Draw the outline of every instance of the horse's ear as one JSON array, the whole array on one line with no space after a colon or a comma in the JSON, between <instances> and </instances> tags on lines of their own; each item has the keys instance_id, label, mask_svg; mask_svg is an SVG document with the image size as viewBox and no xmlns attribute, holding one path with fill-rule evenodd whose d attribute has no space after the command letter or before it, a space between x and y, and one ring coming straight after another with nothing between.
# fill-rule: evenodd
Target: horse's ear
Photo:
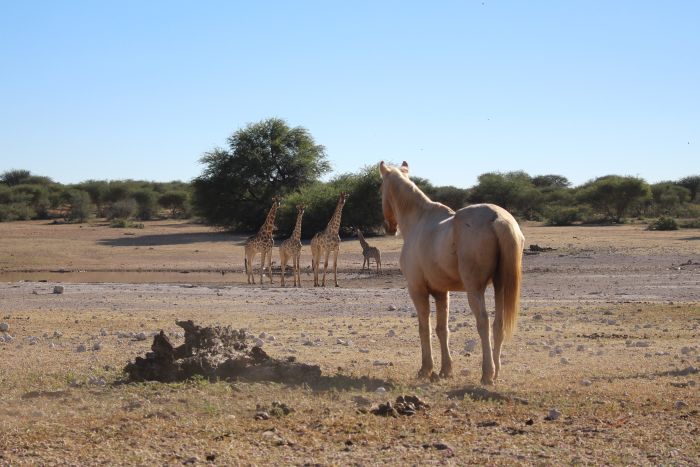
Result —
<instances>
[{"instance_id":1,"label":"horse's ear","mask_svg":"<svg viewBox=\"0 0 700 467\"><path fill-rule=\"evenodd\" d=\"M385 161L381 161L379 165L380 173L383 178L389 171L389 169L384 162Z\"/></svg>"},{"instance_id":2,"label":"horse's ear","mask_svg":"<svg viewBox=\"0 0 700 467\"><path fill-rule=\"evenodd\" d=\"M409 167L407 162L405 161L404 160L400 168L400 169L403 173L407 175L409 172Z\"/></svg>"}]
</instances>

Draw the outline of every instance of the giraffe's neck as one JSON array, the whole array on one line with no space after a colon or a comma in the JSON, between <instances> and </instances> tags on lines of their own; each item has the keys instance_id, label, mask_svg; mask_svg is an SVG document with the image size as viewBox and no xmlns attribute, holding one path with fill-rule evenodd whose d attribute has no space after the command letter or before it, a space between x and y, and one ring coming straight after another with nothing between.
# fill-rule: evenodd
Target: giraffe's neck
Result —
<instances>
[{"instance_id":1,"label":"giraffe's neck","mask_svg":"<svg viewBox=\"0 0 700 467\"><path fill-rule=\"evenodd\" d=\"M369 247L369 245L364 238L364 237L361 231L358 230L357 232L359 241L364 251L365 250Z\"/></svg>"},{"instance_id":2,"label":"giraffe's neck","mask_svg":"<svg viewBox=\"0 0 700 467\"><path fill-rule=\"evenodd\" d=\"M327 226L325 230L327 234L333 235L337 235L339 231L340 224L343 206L345 204L339 200L334 213Z\"/></svg>"},{"instance_id":3,"label":"giraffe's neck","mask_svg":"<svg viewBox=\"0 0 700 467\"><path fill-rule=\"evenodd\" d=\"M300 211L297 216L296 222L294 230L292 234L292 239L296 241L300 240L301 231L302 219L304 212Z\"/></svg>"},{"instance_id":4,"label":"giraffe's neck","mask_svg":"<svg viewBox=\"0 0 700 467\"><path fill-rule=\"evenodd\" d=\"M275 219L277 207L278 206L277 202L274 202L266 218L265 222L259 231L258 235L263 236L272 236L274 228Z\"/></svg>"}]
</instances>

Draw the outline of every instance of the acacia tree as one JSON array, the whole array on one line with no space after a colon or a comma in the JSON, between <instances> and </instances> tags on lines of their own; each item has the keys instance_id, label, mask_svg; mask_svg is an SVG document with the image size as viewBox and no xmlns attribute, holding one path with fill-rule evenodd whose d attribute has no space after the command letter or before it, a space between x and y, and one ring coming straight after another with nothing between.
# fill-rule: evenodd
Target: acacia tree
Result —
<instances>
[{"instance_id":1,"label":"acacia tree","mask_svg":"<svg viewBox=\"0 0 700 467\"><path fill-rule=\"evenodd\" d=\"M580 201L588 203L596 210L610 220L620 222L626 213L635 205L640 206L651 197L651 190L648 184L641 178L626 176L608 175L587 183L580 188L578 195Z\"/></svg>"},{"instance_id":2,"label":"acacia tree","mask_svg":"<svg viewBox=\"0 0 700 467\"><path fill-rule=\"evenodd\" d=\"M193 180L193 206L198 215L214 225L248 231L257 229L269 207L273 196L282 196L298 190L330 170L324 147L316 143L308 131L301 127L290 128L284 120L277 118L270 118L238 130L228 138L228 149L216 148L203 156L199 162L205 165L204 172Z\"/></svg>"}]
</instances>

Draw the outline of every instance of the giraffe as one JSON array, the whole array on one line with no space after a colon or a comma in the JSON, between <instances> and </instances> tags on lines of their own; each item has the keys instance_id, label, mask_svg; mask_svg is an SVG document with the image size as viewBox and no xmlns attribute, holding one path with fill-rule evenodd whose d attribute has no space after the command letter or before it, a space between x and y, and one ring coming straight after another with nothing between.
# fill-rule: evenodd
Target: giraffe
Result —
<instances>
[{"instance_id":1,"label":"giraffe","mask_svg":"<svg viewBox=\"0 0 700 467\"><path fill-rule=\"evenodd\" d=\"M374 259L376 264L377 270L378 275L381 271L381 257L380 250L376 247L370 246L365 239L360 229L356 227L356 234L362 247L364 260L363 261L362 270L364 270L365 264L366 262L368 271L370 271L370 259Z\"/></svg>"},{"instance_id":2,"label":"giraffe","mask_svg":"<svg viewBox=\"0 0 700 467\"><path fill-rule=\"evenodd\" d=\"M270 280L271 284L273 281L271 268L272 250L274 243L273 234L276 212L280 204L279 198L275 196L273 199L273 203L267 215L265 222L262 226L257 234L248 238L245 243L245 265L248 283L255 284L252 261L257 253L261 253L260 285L263 283L263 272L266 256L268 256L268 265Z\"/></svg>"},{"instance_id":3,"label":"giraffe","mask_svg":"<svg viewBox=\"0 0 700 467\"><path fill-rule=\"evenodd\" d=\"M325 252L324 271L321 286L325 287L325 280L329 256L332 250L334 254L334 263L333 267L334 273L335 286L338 287L337 276L337 258L339 250L340 238L338 234L339 230L342 212L347 196L346 192L341 192L335 211L324 231L316 233L311 241L312 259L312 265L314 272L314 286L319 286L318 276L318 272L321 255Z\"/></svg>"},{"instance_id":4,"label":"giraffe","mask_svg":"<svg viewBox=\"0 0 700 467\"><path fill-rule=\"evenodd\" d=\"M301 287L300 272L300 267L299 263L302 246L300 239L302 219L306 205L296 205L297 215L295 227L291 237L282 242L279 248L281 272L281 285L285 287L285 272L288 259L292 259L292 266L294 282L295 287Z\"/></svg>"}]
</instances>

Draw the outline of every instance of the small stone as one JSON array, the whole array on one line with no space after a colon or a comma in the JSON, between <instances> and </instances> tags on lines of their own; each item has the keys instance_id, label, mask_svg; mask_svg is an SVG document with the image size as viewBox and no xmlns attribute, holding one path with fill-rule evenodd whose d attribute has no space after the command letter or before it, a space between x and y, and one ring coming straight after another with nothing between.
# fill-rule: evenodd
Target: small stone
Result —
<instances>
[{"instance_id":1,"label":"small stone","mask_svg":"<svg viewBox=\"0 0 700 467\"><path fill-rule=\"evenodd\" d=\"M254 415L254 419L257 420L268 420L270 417L269 413L268 413L265 411L259 411Z\"/></svg>"},{"instance_id":2,"label":"small stone","mask_svg":"<svg viewBox=\"0 0 700 467\"><path fill-rule=\"evenodd\" d=\"M474 351L477 345L477 341L474 339L470 339L465 342L464 352L470 353Z\"/></svg>"},{"instance_id":3,"label":"small stone","mask_svg":"<svg viewBox=\"0 0 700 467\"><path fill-rule=\"evenodd\" d=\"M261 339L263 338L256 338L253 340L254 346L255 347L263 347L263 346L265 342Z\"/></svg>"},{"instance_id":4,"label":"small stone","mask_svg":"<svg viewBox=\"0 0 700 467\"><path fill-rule=\"evenodd\" d=\"M387 333L387 337L395 337L396 335L396 333L394 329L390 329Z\"/></svg>"},{"instance_id":5,"label":"small stone","mask_svg":"<svg viewBox=\"0 0 700 467\"><path fill-rule=\"evenodd\" d=\"M687 355L691 353L694 350L690 347L684 346L686 347L681 348L680 352L682 353L680 354Z\"/></svg>"},{"instance_id":6,"label":"small stone","mask_svg":"<svg viewBox=\"0 0 700 467\"><path fill-rule=\"evenodd\" d=\"M263 339L265 339L267 337L267 333L263 331L259 334L258 338Z\"/></svg>"},{"instance_id":7,"label":"small stone","mask_svg":"<svg viewBox=\"0 0 700 467\"><path fill-rule=\"evenodd\" d=\"M336 344L341 345L346 345L346 341L340 338L337 338L336 340Z\"/></svg>"},{"instance_id":8,"label":"small stone","mask_svg":"<svg viewBox=\"0 0 700 467\"><path fill-rule=\"evenodd\" d=\"M369 349L363 348L359 348L361 349L358 349L360 353L369 353Z\"/></svg>"},{"instance_id":9,"label":"small stone","mask_svg":"<svg viewBox=\"0 0 700 467\"><path fill-rule=\"evenodd\" d=\"M86 351L86 347L85 345L81 343L81 345L80 343L76 349L76 352L84 352Z\"/></svg>"},{"instance_id":10,"label":"small stone","mask_svg":"<svg viewBox=\"0 0 700 467\"><path fill-rule=\"evenodd\" d=\"M106 329L102 328L101 330L100 328L100 335L103 336L103 337L108 335L108 333Z\"/></svg>"},{"instance_id":11,"label":"small stone","mask_svg":"<svg viewBox=\"0 0 700 467\"><path fill-rule=\"evenodd\" d=\"M635 347L641 347L639 348L645 347L643 348L648 347L651 345L649 341L638 341L635 343Z\"/></svg>"},{"instance_id":12,"label":"small stone","mask_svg":"<svg viewBox=\"0 0 700 467\"><path fill-rule=\"evenodd\" d=\"M560 418L562 414L558 409L554 408L551 408L548 414L545 418L545 420L551 421L555 421L559 419Z\"/></svg>"},{"instance_id":13,"label":"small stone","mask_svg":"<svg viewBox=\"0 0 700 467\"><path fill-rule=\"evenodd\" d=\"M8 323L4 322L1 322L3 323L0 323L0 332L8 332L10 328Z\"/></svg>"},{"instance_id":14,"label":"small stone","mask_svg":"<svg viewBox=\"0 0 700 467\"><path fill-rule=\"evenodd\" d=\"M685 402L681 400L677 400L674 404L674 408L677 409L682 409L688 407L688 404Z\"/></svg>"},{"instance_id":15,"label":"small stone","mask_svg":"<svg viewBox=\"0 0 700 467\"><path fill-rule=\"evenodd\" d=\"M53 291L54 294L63 294L64 292L64 286L60 285L56 285L58 286L54 286Z\"/></svg>"},{"instance_id":16,"label":"small stone","mask_svg":"<svg viewBox=\"0 0 700 467\"><path fill-rule=\"evenodd\" d=\"M592 385L592 381L587 379L584 379L580 381L583 386L590 386Z\"/></svg>"},{"instance_id":17,"label":"small stone","mask_svg":"<svg viewBox=\"0 0 700 467\"><path fill-rule=\"evenodd\" d=\"M54 331L53 336L54 338L58 338L62 337L63 334L59 331Z\"/></svg>"},{"instance_id":18,"label":"small stone","mask_svg":"<svg viewBox=\"0 0 700 467\"><path fill-rule=\"evenodd\" d=\"M460 371L460 374L464 376L469 376L471 374L471 370L465 368Z\"/></svg>"},{"instance_id":19,"label":"small stone","mask_svg":"<svg viewBox=\"0 0 700 467\"><path fill-rule=\"evenodd\" d=\"M276 341L276 337L273 335L268 335L267 340L269 341L267 342L272 342Z\"/></svg>"},{"instance_id":20,"label":"small stone","mask_svg":"<svg viewBox=\"0 0 700 467\"><path fill-rule=\"evenodd\" d=\"M538 321L542 320L543 318L541 314L535 314L532 319Z\"/></svg>"},{"instance_id":21,"label":"small stone","mask_svg":"<svg viewBox=\"0 0 700 467\"><path fill-rule=\"evenodd\" d=\"M141 332L139 333L134 335L135 339L139 341L144 341L147 339L147 335L143 332Z\"/></svg>"},{"instance_id":22,"label":"small stone","mask_svg":"<svg viewBox=\"0 0 700 467\"><path fill-rule=\"evenodd\" d=\"M551 326L547 325L546 324L544 330L548 332L550 332L554 329Z\"/></svg>"},{"instance_id":23,"label":"small stone","mask_svg":"<svg viewBox=\"0 0 700 467\"><path fill-rule=\"evenodd\" d=\"M380 360L375 360L373 363L374 366L391 366L392 364L391 362Z\"/></svg>"},{"instance_id":24,"label":"small stone","mask_svg":"<svg viewBox=\"0 0 700 467\"><path fill-rule=\"evenodd\" d=\"M388 311L395 311L397 310L397 306L393 304L390 304L388 307Z\"/></svg>"},{"instance_id":25,"label":"small stone","mask_svg":"<svg viewBox=\"0 0 700 467\"><path fill-rule=\"evenodd\" d=\"M561 357L560 362L561 364L565 364L566 365L570 363L569 359L565 357Z\"/></svg>"},{"instance_id":26,"label":"small stone","mask_svg":"<svg viewBox=\"0 0 700 467\"><path fill-rule=\"evenodd\" d=\"M314 346L316 345L315 342L310 340L307 340L303 342L304 347L305 346Z\"/></svg>"},{"instance_id":27,"label":"small stone","mask_svg":"<svg viewBox=\"0 0 700 467\"><path fill-rule=\"evenodd\" d=\"M102 343L98 341L97 341L93 343L92 350L95 351L100 351L103 347Z\"/></svg>"},{"instance_id":28,"label":"small stone","mask_svg":"<svg viewBox=\"0 0 700 467\"><path fill-rule=\"evenodd\" d=\"M381 387L376 388L375 392L378 393L386 393L386 388L379 386Z\"/></svg>"}]
</instances>

